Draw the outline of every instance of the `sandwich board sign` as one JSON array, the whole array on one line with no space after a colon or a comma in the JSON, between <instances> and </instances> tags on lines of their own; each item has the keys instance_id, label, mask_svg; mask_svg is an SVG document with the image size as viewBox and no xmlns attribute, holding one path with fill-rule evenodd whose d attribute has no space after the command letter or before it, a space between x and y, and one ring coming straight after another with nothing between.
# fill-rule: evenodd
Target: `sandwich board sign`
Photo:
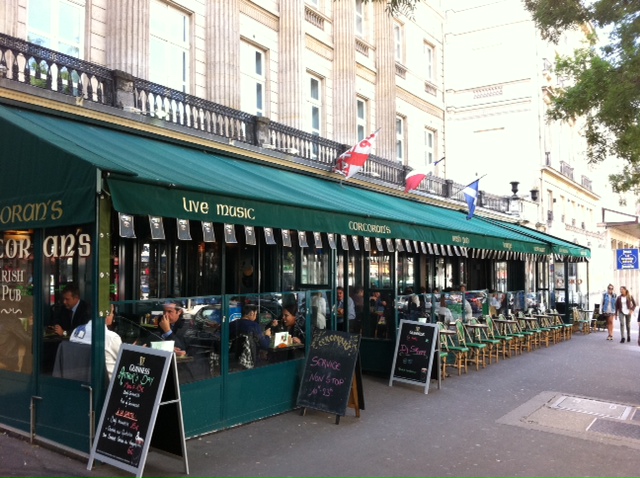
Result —
<instances>
[{"instance_id":1,"label":"sandwich board sign","mask_svg":"<svg viewBox=\"0 0 640 478\"><path fill-rule=\"evenodd\" d=\"M130 472L141 478L150 446L184 459L185 473L189 472L175 353L168 351L124 344L120 349L116 364L109 386L86 469L91 470L95 459Z\"/></svg>"}]
</instances>

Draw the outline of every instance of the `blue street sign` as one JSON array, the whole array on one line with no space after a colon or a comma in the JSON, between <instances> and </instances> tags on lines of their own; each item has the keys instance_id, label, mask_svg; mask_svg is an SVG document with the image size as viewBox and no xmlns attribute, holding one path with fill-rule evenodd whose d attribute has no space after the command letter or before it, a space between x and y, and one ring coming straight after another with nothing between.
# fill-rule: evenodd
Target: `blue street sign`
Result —
<instances>
[{"instance_id":1,"label":"blue street sign","mask_svg":"<svg viewBox=\"0 0 640 478\"><path fill-rule=\"evenodd\" d=\"M616 262L618 270L625 269L639 269L639 258L638 249L616 249Z\"/></svg>"}]
</instances>

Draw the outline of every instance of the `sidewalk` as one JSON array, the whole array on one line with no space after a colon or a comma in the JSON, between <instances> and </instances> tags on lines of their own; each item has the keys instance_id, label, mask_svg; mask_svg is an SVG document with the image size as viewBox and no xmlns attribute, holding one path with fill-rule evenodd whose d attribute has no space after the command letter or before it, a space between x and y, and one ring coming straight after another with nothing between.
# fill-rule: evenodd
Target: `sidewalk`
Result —
<instances>
[{"instance_id":1,"label":"sidewalk","mask_svg":"<svg viewBox=\"0 0 640 478\"><path fill-rule=\"evenodd\" d=\"M606 341L606 332L585 335L575 334L572 340L511 358L459 377L454 373L444 381L440 391L433 382L427 396L420 387L396 382L389 388L388 377L364 376L365 409L358 420L350 408L337 426L333 415L311 410L304 416L293 412L187 441L191 476L607 476L637 476L640 471L640 411L634 420L635 407L640 405L640 350L635 332L630 343L623 343ZM0 432L0 475L5 476L133 476L126 472L103 464L86 471L86 460L79 460ZM182 462L151 451L143 476L184 476ZM623 409L627 415L624 419L614 418Z\"/></svg>"}]
</instances>

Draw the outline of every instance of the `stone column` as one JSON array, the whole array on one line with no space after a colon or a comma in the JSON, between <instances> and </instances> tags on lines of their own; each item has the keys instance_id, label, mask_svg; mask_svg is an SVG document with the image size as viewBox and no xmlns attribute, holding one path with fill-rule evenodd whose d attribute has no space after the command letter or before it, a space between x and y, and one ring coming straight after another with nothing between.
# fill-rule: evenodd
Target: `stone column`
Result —
<instances>
[{"instance_id":1,"label":"stone column","mask_svg":"<svg viewBox=\"0 0 640 478\"><path fill-rule=\"evenodd\" d=\"M150 0L112 0L106 3L107 31L106 57L107 61L107 68L123 71L139 78L148 79L149 73L150 27Z\"/></svg>"},{"instance_id":2,"label":"stone column","mask_svg":"<svg viewBox=\"0 0 640 478\"><path fill-rule=\"evenodd\" d=\"M209 100L236 109L241 109L240 94L241 84L240 61L240 21L239 0L216 0L207 2L206 34L207 66L207 85Z\"/></svg>"},{"instance_id":3,"label":"stone column","mask_svg":"<svg viewBox=\"0 0 640 478\"><path fill-rule=\"evenodd\" d=\"M18 35L18 14L19 0L3 0L0 4L0 31L10 36L17 37Z\"/></svg>"},{"instance_id":4,"label":"stone column","mask_svg":"<svg viewBox=\"0 0 640 478\"><path fill-rule=\"evenodd\" d=\"M278 72L279 122L298 129L308 129L303 112L303 104L309 91L309 83L304 81L305 73L303 61L303 55L305 47L304 18L305 6L302 0L280 0L279 51Z\"/></svg>"},{"instance_id":5,"label":"stone column","mask_svg":"<svg viewBox=\"0 0 640 478\"><path fill-rule=\"evenodd\" d=\"M337 1L333 3L334 17L334 23L333 27L334 35L333 89L333 108L334 140L341 143L353 144L357 141L356 118L356 89L355 85L356 77L355 32L355 3L350 1Z\"/></svg>"},{"instance_id":6,"label":"stone column","mask_svg":"<svg viewBox=\"0 0 640 478\"><path fill-rule=\"evenodd\" d=\"M374 6L375 12L376 60L377 77L376 82L376 124L374 130L380 128L380 132L376 142L376 154L387 159L396 160L395 141L396 97L394 40L393 29L393 19L385 10L385 2L375 2Z\"/></svg>"}]
</instances>

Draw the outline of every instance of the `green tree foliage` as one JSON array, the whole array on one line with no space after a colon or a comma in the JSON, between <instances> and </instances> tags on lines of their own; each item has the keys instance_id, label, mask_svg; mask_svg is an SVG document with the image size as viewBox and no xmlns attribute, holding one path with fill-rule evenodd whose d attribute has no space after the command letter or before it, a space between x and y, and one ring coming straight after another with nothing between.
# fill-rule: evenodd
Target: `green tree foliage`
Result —
<instances>
[{"instance_id":1,"label":"green tree foliage","mask_svg":"<svg viewBox=\"0 0 640 478\"><path fill-rule=\"evenodd\" d=\"M369 2L386 3L386 10L392 15L397 16L401 14L411 18L413 15L416 5L424 0L363 0L365 4Z\"/></svg>"},{"instance_id":2,"label":"green tree foliage","mask_svg":"<svg viewBox=\"0 0 640 478\"><path fill-rule=\"evenodd\" d=\"M573 57L556 57L555 71L558 76L569 80L567 87L559 92L549 112L550 119L565 120L580 117L586 118L585 134L588 146L587 154L589 162L599 162L610 156L616 156L624 160L623 172L609 176L614 189L619 192L629 191L640 192L640 0L524 0L525 6L532 14L535 22L543 37L556 43L564 32L590 25L600 32L609 32L608 39L590 35L588 45L575 51Z\"/></svg>"}]
</instances>

